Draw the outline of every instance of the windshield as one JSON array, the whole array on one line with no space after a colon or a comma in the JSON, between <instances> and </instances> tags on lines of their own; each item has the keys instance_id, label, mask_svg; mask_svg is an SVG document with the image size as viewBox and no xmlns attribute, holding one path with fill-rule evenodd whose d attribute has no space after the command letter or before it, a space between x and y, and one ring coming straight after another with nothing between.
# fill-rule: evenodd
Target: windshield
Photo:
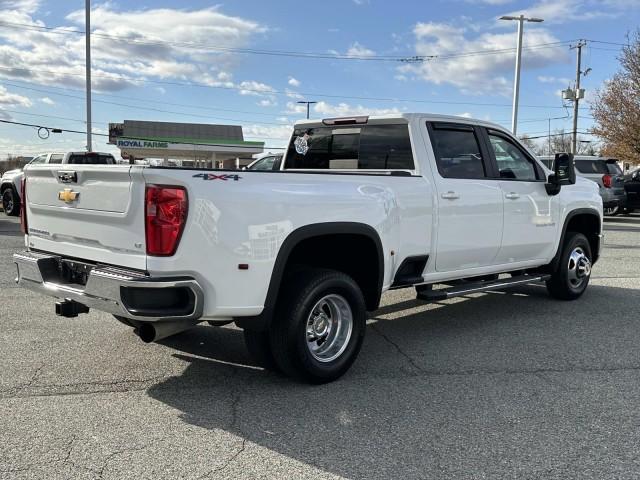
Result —
<instances>
[{"instance_id":1,"label":"windshield","mask_svg":"<svg viewBox=\"0 0 640 480\"><path fill-rule=\"evenodd\" d=\"M257 161L248 168L254 170L273 170L275 162L278 157L274 156L270 156L261 159Z\"/></svg>"}]
</instances>

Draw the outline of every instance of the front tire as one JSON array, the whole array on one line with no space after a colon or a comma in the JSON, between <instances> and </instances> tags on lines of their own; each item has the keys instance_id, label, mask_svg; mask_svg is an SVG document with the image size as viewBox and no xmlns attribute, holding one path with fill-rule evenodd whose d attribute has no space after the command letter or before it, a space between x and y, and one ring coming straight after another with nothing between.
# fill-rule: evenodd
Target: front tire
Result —
<instances>
[{"instance_id":1,"label":"front tire","mask_svg":"<svg viewBox=\"0 0 640 480\"><path fill-rule=\"evenodd\" d=\"M2 205L6 215L11 216L18 216L20 213L20 199L18 195L13 188L8 188L3 191L2 196Z\"/></svg>"},{"instance_id":2,"label":"front tire","mask_svg":"<svg viewBox=\"0 0 640 480\"><path fill-rule=\"evenodd\" d=\"M281 371L292 377L306 382L319 384L335 380L344 374L355 361L363 342L366 326L366 309L363 294L353 279L344 273L331 270L312 269L300 271L290 276L283 287L269 333L270 344L274 359Z\"/></svg>"},{"instance_id":3,"label":"front tire","mask_svg":"<svg viewBox=\"0 0 640 480\"><path fill-rule=\"evenodd\" d=\"M573 300L578 298L583 294L587 287L590 279L592 260L592 254L589 242L585 235L575 232L568 232L557 269L546 283L548 292L552 297L563 300Z\"/></svg>"}]
</instances>

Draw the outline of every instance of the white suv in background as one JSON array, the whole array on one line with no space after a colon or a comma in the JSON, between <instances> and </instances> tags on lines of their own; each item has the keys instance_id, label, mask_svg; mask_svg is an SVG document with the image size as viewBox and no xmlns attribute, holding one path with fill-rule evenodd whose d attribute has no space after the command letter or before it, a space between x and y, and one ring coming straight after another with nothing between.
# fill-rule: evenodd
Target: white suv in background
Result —
<instances>
[{"instance_id":1,"label":"white suv in background","mask_svg":"<svg viewBox=\"0 0 640 480\"><path fill-rule=\"evenodd\" d=\"M66 153L46 153L35 157L28 163L29 165L56 164L113 164L117 163L114 157L110 153L94 152L68 152ZM2 201L2 206L6 215L13 216L18 216L20 213L20 199L21 183L23 176L22 169L16 169L5 172L0 179L0 194Z\"/></svg>"}]
</instances>

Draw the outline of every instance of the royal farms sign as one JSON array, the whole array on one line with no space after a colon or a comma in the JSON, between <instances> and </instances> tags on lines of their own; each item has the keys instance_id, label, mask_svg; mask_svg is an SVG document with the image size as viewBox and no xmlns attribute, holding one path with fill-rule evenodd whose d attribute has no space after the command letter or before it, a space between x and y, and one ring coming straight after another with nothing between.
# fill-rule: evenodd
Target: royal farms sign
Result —
<instances>
[{"instance_id":1,"label":"royal farms sign","mask_svg":"<svg viewBox=\"0 0 640 480\"><path fill-rule=\"evenodd\" d=\"M116 145L121 148L137 148L144 149L142 148L159 149L165 149L169 148L168 142L154 141L139 140L127 139L119 139L116 141Z\"/></svg>"}]
</instances>

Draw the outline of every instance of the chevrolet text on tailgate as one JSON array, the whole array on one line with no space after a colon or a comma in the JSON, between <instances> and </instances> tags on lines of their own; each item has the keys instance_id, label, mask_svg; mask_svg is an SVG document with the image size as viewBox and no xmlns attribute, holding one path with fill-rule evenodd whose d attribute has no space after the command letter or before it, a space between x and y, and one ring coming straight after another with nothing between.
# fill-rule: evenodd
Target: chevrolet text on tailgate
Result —
<instances>
[{"instance_id":1,"label":"chevrolet text on tailgate","mask_svg":"<svg viewBox=\"0 0 640 480\"><path fill-rule=\"evenodd\" d=\"M377 310L384 290L415 287L418 299L429 301L534 282L545 282L551 297L573 301L585 292L602 243L602 201L596 184L576 175L571 154L557 154L552 172L539 162L519 141L501 127L484 121L425 114L403 114L383 117L357 117L298 122L279 169L234 171L114 165L30 166L25 169L21 214L28 250L15 255L19 285L58 298L56 313L70 318L93 308L109 313L132 328L146 342L153 342L206 321L217 326L231 322L243 329L247 347L260 365L305 381L319 383L334 380L346 372L362 347L367 312Z\"/></svg>"}]
</instances>

